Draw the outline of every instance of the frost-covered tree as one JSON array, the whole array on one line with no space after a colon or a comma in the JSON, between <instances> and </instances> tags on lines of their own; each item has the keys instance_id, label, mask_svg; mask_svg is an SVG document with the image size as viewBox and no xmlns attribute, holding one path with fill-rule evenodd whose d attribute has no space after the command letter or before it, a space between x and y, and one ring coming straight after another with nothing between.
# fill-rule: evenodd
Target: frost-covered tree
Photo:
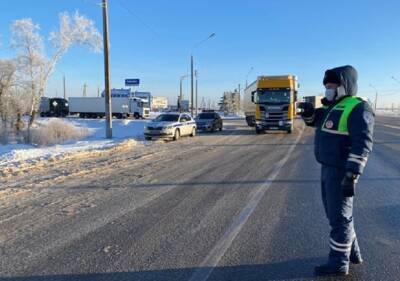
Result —
<instances>
[{"instance_id":1,"label":"frost-covered tree","mask_svg":"<svg viewBox=\"0 0 400 281\"><path fill-rule=\"evenodd\" d=\"M48 40L50 49L49 55L45 51L45 46L43 37L39 33L40 27L29 18L14 21L11 26L12 35L11 46L17 53L17 68L21 75L22 86L26 89L30 97L28 101L30 107L29 114L28 132L35 119L41 98L44 94L49 79L56 66L57 63L70 47L75 44L80 45L89 46L92 51L99 52L102 47L102 38L93 21L76 12L72 15L66 12L59 14L59 26L57 30L50 33Z\"/></svg>"}]
</instances>

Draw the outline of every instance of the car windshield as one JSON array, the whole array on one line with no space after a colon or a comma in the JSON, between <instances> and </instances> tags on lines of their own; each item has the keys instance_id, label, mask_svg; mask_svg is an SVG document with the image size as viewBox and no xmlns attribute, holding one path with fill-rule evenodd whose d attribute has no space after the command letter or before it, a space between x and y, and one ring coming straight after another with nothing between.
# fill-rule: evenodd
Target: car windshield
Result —
<instances>
[{"instance_id":1,"label":"car windshield","mask_svg":"<svg viewBox=\"0 0 400 281\"><path fill-rule=\"evenodd\" d=\"M198 119L214 119L215 117L214 113L201 113L198 115Z\"/></svg>"},{"instance_id":2,"label":"car windshield","mask_svg":"<svg viewBox=\"0 0 400 281\"><path fill-rule=\"evenodd\" d=\"M159 115L156 119L155 117L154 121L159 122L164 122L162 121L169 122L177 122L179 118L179 115L175 114L163 114Z\"/></svg>"},{"instance_id":3,"label":"car windshield","mask_svg":"<svg viewBox=\"0 0 400 281\"><path fill-rule=\"evenodd\" d=\"M256 99L256 103L289 103L290 101L290 91L285 89L286 90L266 90L258 89L257 92Z\"/></svg>"}]
</instances>

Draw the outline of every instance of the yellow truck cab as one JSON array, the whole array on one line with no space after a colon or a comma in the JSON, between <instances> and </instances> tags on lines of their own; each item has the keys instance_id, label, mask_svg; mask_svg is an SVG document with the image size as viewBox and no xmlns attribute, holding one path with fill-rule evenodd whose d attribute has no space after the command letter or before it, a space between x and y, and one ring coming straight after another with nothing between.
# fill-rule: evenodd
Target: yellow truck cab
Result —
<instances>
[{"instance_id":1,"label":"yellow truck cab","mask_svg":"<svg viewBox=\"0 0 400 281\"><path fill-rule=\"evenodd\" d=\"M284 130L288 133L291 133L293 129L293 125L296 112L295 106L297 98L297 87L298 89L297 77L293 75L283 75L281 76L260 76L251 84L245 89L244 100L244 109L246 117L246 120L249 126L254 126L257 134L264 132L267 130Z\"/></svg>"}]
</instances>

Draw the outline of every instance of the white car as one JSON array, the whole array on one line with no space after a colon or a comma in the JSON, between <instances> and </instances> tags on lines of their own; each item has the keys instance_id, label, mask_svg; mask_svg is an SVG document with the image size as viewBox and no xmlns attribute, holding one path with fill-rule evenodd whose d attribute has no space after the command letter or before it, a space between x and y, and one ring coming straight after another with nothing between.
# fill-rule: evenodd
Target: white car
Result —
<instances>
[{"instance_id":1,"label":"white car","mask_svg":"<svg viewBox=\"0 0 400 281\"><path fill-rule=\"evenodd\" d=\"M188 136L195 137L197 128L196 123L189 114L183 113L163 113L149 123L145 126L144 131L145 139L150 141L153 137L156 138L171 138L177 140L182 136Z\"/></svg>"}]
</instances>

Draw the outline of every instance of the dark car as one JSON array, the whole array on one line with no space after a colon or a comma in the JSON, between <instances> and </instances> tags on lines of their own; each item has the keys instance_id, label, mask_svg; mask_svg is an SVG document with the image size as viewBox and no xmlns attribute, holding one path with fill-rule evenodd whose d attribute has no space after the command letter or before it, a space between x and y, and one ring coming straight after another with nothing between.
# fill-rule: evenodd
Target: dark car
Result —
<instances>
[{"instance_id":1,"label":"dark car","mask_svg":"<svg viewBox=\"0 0 400 281\"><path fill-rule=\"evenodd\" d=\"M202 112L197 116L195 120L196 120L197 128L198 130L209 131L213 132L213 131L217 130L221 131L223 128L223 123L222 119L218 113L214 112Z\"/></svg>"}]
</instances>

